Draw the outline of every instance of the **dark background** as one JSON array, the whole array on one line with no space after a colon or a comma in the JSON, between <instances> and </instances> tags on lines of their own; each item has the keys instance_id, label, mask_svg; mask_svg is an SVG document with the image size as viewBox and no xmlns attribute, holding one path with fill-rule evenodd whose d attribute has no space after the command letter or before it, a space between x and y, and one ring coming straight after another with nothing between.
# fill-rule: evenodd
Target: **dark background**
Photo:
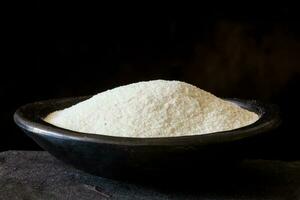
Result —
<instances>
[{"instance_id":1,"label":"dark background","mask_svg":"<svg viewBox=\"0 0 300 200\"><path fill-rule=\"evenodd\" d=\"M35 101L55 98L77 96L94 94L121 85L139 81L157 79L180 80L193 84L218 96L260 100L277 104L282 111L283 124L276 132L258 145L254 154L264 158L289 159L299 159L300 139L298 128L300 67L300 27L296 7L291 5L253 6L245 5L238 8L230 6L195 6L189 9L178 6L178 8L157 6L155 9L148 5L134 7L121 5L108 7L101 5L65 3L47 4L37 2L31 9L24 11L19 15L11 35L10 44L13 50L11 64L4 66L0 84L2 109L0 116L2 130L0 144L0 151L11 149L40 149L37 145L17 128L13 121L13 113L21 105ZM33 15L32 19L26 15Z\"/></svg>"}]
</instances>

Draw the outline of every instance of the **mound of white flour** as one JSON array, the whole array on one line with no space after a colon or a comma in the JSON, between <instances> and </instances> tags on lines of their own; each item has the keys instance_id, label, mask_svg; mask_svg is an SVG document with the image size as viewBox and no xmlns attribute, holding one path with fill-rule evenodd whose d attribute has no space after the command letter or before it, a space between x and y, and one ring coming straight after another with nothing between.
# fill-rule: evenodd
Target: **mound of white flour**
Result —
<instances>
[{"instance_id":1,"label":"mound of white flour","mask_svg":"<svg viewBox=\"0 0 300 200\"><path fill-rule=\"evenodd\" d=\"M49 114L44 121L63 128L85 133L130 137L164 137L203 134L234 129L248 125L258 120L258 115L248 111L232 103L223 100L207 92L187 83L176 81L154 80L155 81L140 82L115 88L98 94L87 100L66 109Z\"/></svg>"}]
</instances>

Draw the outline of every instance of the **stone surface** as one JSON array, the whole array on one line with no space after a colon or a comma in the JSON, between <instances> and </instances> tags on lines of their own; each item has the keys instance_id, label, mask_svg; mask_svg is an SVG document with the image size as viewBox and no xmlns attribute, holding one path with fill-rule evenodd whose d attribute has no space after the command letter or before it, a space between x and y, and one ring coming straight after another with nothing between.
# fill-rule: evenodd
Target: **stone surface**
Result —
<instances>
[{"instance_id":1,"label":"stone surface","mask_svg":"<svg viewBox=\"0 0 300 200\"><path fill-rule=\"evenodd\" d=\"M201 177L196 177L188 181L176 180L176 176L172 181L168 182L157 180L157 182L145 183L131 183L116 181L94 176L85 173L68 166L57 160L46 152L42 151L9 151L0 153L0 200L27 199L80 199L84 200L89 199L150 199L235 199L294 199L300 199L300 161L286 162L288 161L247 160L243 161L237 168L222 177L213 175L208 179L201 179Z\"/></svg>"}]
</instances>

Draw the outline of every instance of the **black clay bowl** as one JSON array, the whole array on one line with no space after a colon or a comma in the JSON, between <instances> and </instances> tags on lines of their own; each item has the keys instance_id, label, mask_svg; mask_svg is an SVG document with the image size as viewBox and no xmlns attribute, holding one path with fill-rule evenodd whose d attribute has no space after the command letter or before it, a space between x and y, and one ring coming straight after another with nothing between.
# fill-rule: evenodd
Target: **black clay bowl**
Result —
<instances>
[{"instance_id":1,"label":"black clay bowl","mask_svg":"<svg viewBox=\"0 0 300 200\"><path fill-rule=\"evenodd\" d=\"M225 165L244 157L243 142L250 138L267 133L279 125L280 120L277 108L272 105L263 104L256 101L251 101L235 99L226 99L244 108L257 113L261 117L258 121L248 126L233 130L202 135L162 138L130 138L80 133L56 127L42 120L44 117L51 112L65 108L75 104L88 98L89 97L76 97L78 98L58 99L38 102L26 105L18 109L14 115L14 119L17 125L29 136L43 148L59 159L77 168L87 172L105 177L120 179L123 178L133 178L150 175L154 175L161 176L165 174L173 174L192 172L193 170L208 169L214 168L215 170L223 169Z\"/></svg>"}]
</instances>

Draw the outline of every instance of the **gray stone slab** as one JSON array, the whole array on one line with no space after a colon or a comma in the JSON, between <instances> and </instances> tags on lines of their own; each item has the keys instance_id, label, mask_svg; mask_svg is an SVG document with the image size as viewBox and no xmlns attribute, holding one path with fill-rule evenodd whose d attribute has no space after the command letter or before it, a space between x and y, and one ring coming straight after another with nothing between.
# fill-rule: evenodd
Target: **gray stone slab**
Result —
<instances>
[{"instance_id":1,"label":"gray stone slab","mask_svg":"<svg viewBox=\"0 0 300 200\"><path fill-rule=\"evenodd\" d=\"M42 151L9 151L0 153L0 200L28 199L32 200L37 199L73 199L71 200L79 199L83 200L92 199L120 199L125 200L142 199L146 200L167 199L223 199L257 199L300 199L300 161L287 162L283 161L251 160L246 160L242 162L236 176L220 181L216 179L207 184L200 179L192 180L188 183L179 182L170 184L166 183L162 184L159 179L156 183L129 183L107 179L90 175L68 166L57 160L46 152Z\"/></svg>"}]
</instances>

